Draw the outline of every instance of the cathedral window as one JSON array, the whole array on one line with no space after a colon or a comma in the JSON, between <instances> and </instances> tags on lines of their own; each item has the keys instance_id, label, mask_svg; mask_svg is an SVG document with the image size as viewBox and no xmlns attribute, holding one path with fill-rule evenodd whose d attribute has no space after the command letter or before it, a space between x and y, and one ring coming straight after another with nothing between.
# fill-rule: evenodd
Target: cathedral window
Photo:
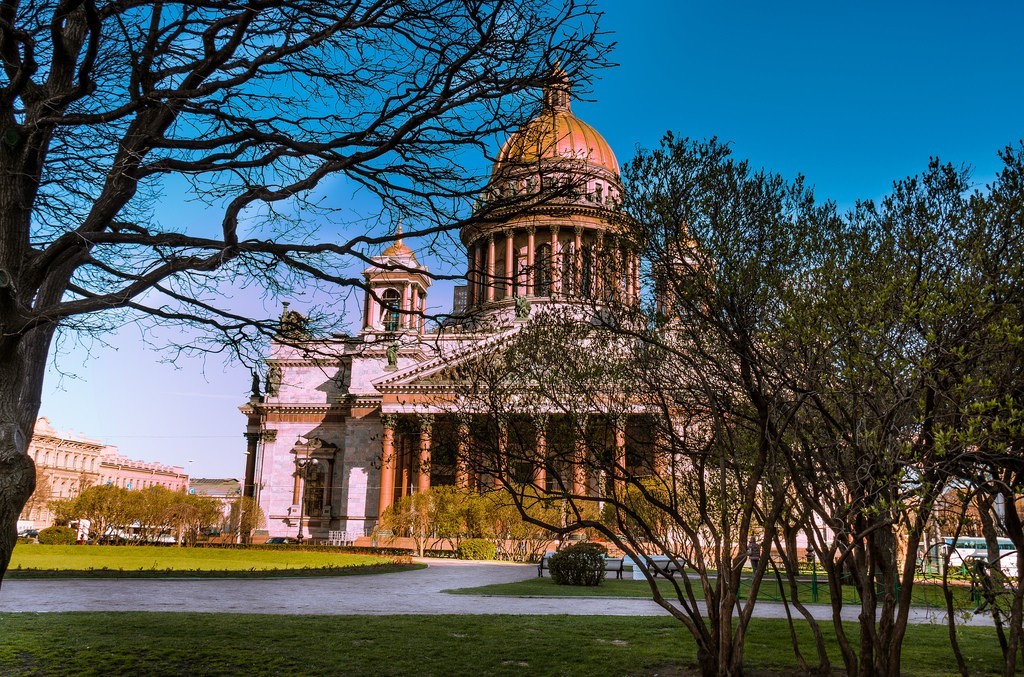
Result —
<instances>
[{"instance_id":1,"label":"cathedral window","mask_svg":"<svg viewBox=\"0 0 1024 677\"><path fill-rule=\"evenodd\" d=\"M308 516L318 516L323 509L325 488L325 476L321 469L321 463L315 463L305 468L305 479L303 491L303 511Z\"/></svg>"},{"instance_id":2,"label":"cathedral window","mask_svg":"<svg viewBox=\"0 0 1024 677\"><path fill-rule=\"evenodd\" d=\"M589 246L584 246L581 253L581 284L580 295L584 298L588 299L593 298L593 249Z\"/></svg>"},{"instance_id":3,"label":"cathedral window","mask_svg":"<svg viewBox=\"0 0 1024 677\"><path fill-rule=\"evenodd\" d=\"M540 245L536 248L535 259L535 295L541 297L551 296L552 280L552 273L551 250L550 244L545 243Z\"/></svg>"},{"instance_id":4,"label":"cathedral window","mask_svg":"<svg viewBox=\"0 0 1024 677\"><path fill-rule=\"evenodd\" d=\"M401 296L397 290L393 289L386 289L382 296L382 303L383 309L381 319L383 328L387 331L398 331L400 324L400 311Z\"/></svg>"},{"instance_id":5,"label":"cathedral window","mask_svg":"<svg viewBox=\"0 0 1024 677\"><path fill-rule=\"evenodd\" d=\"M575 274L576 252L574 243L570 243L564 244L561 259L561 269L562 293L569 295L575 291Z\"/></svg>"}]
</instances>

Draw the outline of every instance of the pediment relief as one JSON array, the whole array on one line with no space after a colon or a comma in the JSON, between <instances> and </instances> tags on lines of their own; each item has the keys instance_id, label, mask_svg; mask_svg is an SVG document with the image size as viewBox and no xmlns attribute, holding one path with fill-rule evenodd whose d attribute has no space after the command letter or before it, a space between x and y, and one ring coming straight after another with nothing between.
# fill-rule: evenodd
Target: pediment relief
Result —
<instances>
[{"instance_id":1,"label":"pediment relief","mask_svg":"<svg viewBox=\"0 0 1024 677\"><path fill-rule=\"evenodd\" d=\"M516 325L503 332L443 354L431 360L388 375L373 382L374 386L381 392L390 392L419 387L439 387L467 382L477 371L477 366L504 344L508 342L513 335L521 330L524 325Z\"/></svg>"}]
</instances>

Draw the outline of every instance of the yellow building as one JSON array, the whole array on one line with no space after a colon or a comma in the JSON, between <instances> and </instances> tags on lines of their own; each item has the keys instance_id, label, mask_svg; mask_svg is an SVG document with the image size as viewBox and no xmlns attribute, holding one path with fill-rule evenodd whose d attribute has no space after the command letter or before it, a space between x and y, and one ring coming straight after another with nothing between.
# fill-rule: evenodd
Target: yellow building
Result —
<instances>
[{"instance_id":1,"label":"yellow building","mask_svg":"<svg viewBox=\"0 0 1024 677\"><path fill-rule=\"evenodd\" d=\"M139 490L158 485L173 490L184 490L189 484L184 468L131 459L120 455L117 447L105 444L98 440L75 433L55 430L47 418L42 417L37 420L27 453L36 465L36 488L26 505L19 520L19 530L30 528L43 528L52 524L54 518L48 506L51 500L74 498L89 486L103 484L115 485L131 490Z\"/></svg>"}]
</instances>

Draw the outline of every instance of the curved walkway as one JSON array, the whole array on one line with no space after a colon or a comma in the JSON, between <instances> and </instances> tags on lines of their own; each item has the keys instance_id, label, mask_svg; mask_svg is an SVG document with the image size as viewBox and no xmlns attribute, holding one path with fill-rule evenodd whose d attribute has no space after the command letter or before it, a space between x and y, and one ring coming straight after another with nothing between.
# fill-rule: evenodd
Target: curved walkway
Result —
<instances>
[{"instance_id":1,"label":"curved walkway","mask_svg":"<svg viewBox=\"0 0 1024 677\"><path fill-rule=\"evenodd\" d=\"M397 573L360 576L264 579L18 579L4 581L0 590L0 612L120 611L257 613L295 615L486 614L532 615L537 614L647 616L668 614L650 600L617 598L476 596L446 594L444 590L524 580L536 575L536 565L469 562L446 560L422 560L429 565L425 569ZM911 610L911 623L945 623L945 613L916 607ZM759 602L755 608L755 616L785 618L785 611L782 604ZM813 605L816 619L829 620L831 608ZM991 616L983 615L969 619L970 625L992 625ZM857 608L844 609L844 619L856 621Z\"/></svg>"}]
</instances>

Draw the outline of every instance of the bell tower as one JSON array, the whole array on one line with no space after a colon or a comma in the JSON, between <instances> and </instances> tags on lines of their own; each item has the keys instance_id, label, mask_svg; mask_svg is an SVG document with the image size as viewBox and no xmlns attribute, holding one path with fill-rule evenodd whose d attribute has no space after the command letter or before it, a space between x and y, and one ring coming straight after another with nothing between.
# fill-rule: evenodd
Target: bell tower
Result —
<instances>
[{"instance_id":1,"label":"bell tower","mask_svg":"<svg viewBox=\"0 0 1024 677\"><path fill-rule=\"evenodd\" d=\"M363 272L367 291L364 303L362 333L376 333L395 334L411 332L420 334L424 332L427 289L431 283L427 268L419 264L414 253L402 240L401 224L398 226L396 241L379 255L370 260L374 263Z\"/></svg>"},{"instance_id":2,"label":"bell tower","mask_svg":"<svg viewBox=\"0 0 1024 677\"><path fill-rule=\"evenodd\" d=\"M679 281L689 279L696 274L701 265L701 260L697 244L690 235L686 223L680 222L677 233L666 238L661 248L660 254L653 263L652 272L657 313L668 323L679 319Z\"/></svg>"}]
</instances>

